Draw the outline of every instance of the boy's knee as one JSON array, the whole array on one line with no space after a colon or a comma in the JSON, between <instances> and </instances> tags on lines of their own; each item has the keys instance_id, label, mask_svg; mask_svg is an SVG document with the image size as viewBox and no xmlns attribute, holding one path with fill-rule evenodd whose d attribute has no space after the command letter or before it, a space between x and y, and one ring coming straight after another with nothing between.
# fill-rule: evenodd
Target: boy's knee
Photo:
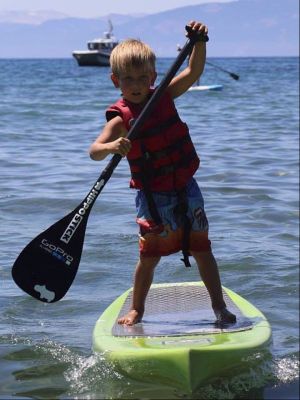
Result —
<instances>
[{"instance_id":1,"label":"boy's knee","mask_svg":"<svg viewBox=\"0 0 300 400\"><path fill-rule=\"evenodd\" d=\"M159 262L161 257L156 256L154 257L148 257L141 255L140 256L140 261L141 265L147 268L155 268L156 266Z\"/></svg>"},{"instance_id":2,"label":"boy's knee","mask_svg":"<svg viewBox=\"0 0 300 400\"><path fill-rule=\"evenodd\" d=\"M202 251L200 252L190 251L191 254L194 258L198 264L205 264L213 262L215 262L215 260L213 254L211 250L207 251Z\"/></svg>"}]
</instances>

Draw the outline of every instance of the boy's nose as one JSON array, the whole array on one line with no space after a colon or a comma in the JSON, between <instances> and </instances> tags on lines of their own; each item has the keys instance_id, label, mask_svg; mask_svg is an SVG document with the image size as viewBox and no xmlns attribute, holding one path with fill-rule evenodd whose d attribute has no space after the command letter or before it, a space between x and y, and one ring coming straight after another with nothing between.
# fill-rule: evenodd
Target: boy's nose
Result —
<instances>
[{"instance_id":1,"label":"boy's nose","mask_svg":"<svg viewBox=\"0 0 300 400\"><path fill-rule=\"evenodd\" d=\"M138 85L140 85L142 83L142 79L138 78L136 78L135 80L134 78L134 83Z\"/></svg>"},{"instance_id":2,"label":"boy's nose","mask_svg":"<svg viewBox=\"0 0 300 400\"><path fill-rule=\"evenodd\" d=\"M138 89L140 87L141 83L138 79L134 79L136 80L133 80L132 84L132 88L134 89Z\"/></svg>"}]
</instances>

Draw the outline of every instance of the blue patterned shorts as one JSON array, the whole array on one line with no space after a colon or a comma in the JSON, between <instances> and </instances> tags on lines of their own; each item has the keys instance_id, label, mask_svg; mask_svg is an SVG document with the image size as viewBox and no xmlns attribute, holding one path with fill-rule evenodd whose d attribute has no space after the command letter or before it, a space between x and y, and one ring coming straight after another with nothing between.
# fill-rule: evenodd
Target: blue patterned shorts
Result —
<instances>
[{"instance_id":1,"label":"blue patterned shorts","mask_svg":"<svg viewBox=\"0 0 300 400\"><path fill-rule=\"evenodd\" d=\"M163 227L157 227L151 217L146 197L143 191L139 190L136 196L137 222L140 228L140 252L145 256L160 256L174 253L182 249L182 229L174 211L178 201L176 192L153 192L153 197L162 220ZM187 185L188 216L191 223L191 229L189 241L190 243L190 251L210 251L210 243L208 236L209 224L204 209L204 201L199 186L193 177Z\"/></svg>"}]
</instances>

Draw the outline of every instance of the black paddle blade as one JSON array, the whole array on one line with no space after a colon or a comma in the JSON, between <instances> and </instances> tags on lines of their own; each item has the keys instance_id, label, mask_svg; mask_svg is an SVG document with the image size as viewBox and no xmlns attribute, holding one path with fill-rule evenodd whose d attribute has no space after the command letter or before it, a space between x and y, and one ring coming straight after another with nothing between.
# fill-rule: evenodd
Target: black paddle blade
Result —
<instances>
[{"instance_id":1,"label":"black paddle blade","mask_svg":"<svg viewBox=\"0 0 300 400\"><path fill-rule=\"evenodd\" d=\"M230 75L233 79L238 80L239 80L239 76L238 75L234 73L230 73Z\"/></svg>"},{"instance_id":2,"label":"black paddle blade","mask_svg":"<svg viewBox=\"0 0 300 400\"><path fill-rule=\"evenodd\" d=\"M84 240L87 222L90 209L84 210L81 203L75 210L51 226L46 230L40 234L27 245L19 255L14 264L12 270L13 279L20 288L38 300L49 303L58 301L66 294L76 275L80 261Z\"/></svg>"},{"instance_id":3,"label":"black paddle blade","mask_svg":"<svg viewBox=\"0 0 300 400\"><path fill-rule=\"evenodd\" d=\"M118 153L112 159L93 186L85 198L74 210L40 234L27 245L19 255L12 268L12 276L16 284L23 290L38 300L49 303L58 301L66 294L72 283L76 275L80 262L88 219L92 207L112 173L115 167L122 158Z\"/></svg>"}]
</instances>

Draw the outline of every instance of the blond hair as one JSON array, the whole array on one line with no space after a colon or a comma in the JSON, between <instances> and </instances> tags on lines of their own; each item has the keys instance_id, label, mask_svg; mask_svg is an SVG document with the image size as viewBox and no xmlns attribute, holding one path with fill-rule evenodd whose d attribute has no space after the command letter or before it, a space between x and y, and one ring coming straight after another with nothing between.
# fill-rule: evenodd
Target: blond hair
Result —
<instances>
[{"instance_id":1,"label":"blond hair","mask_svg":"<svg viewBox=\"0 0 300 400\"><path fill-rule=\"evenodd\" d=\"M125 72L132 67L136 68L144 67L151 70L151 71L155 71L155 65L156 57L152 49L146 44L139 40L135 39L127 39L116 46L113 50L110 56L110 64L113 75L119 76L121 72Z\"/></svg>"}]
</instances>

